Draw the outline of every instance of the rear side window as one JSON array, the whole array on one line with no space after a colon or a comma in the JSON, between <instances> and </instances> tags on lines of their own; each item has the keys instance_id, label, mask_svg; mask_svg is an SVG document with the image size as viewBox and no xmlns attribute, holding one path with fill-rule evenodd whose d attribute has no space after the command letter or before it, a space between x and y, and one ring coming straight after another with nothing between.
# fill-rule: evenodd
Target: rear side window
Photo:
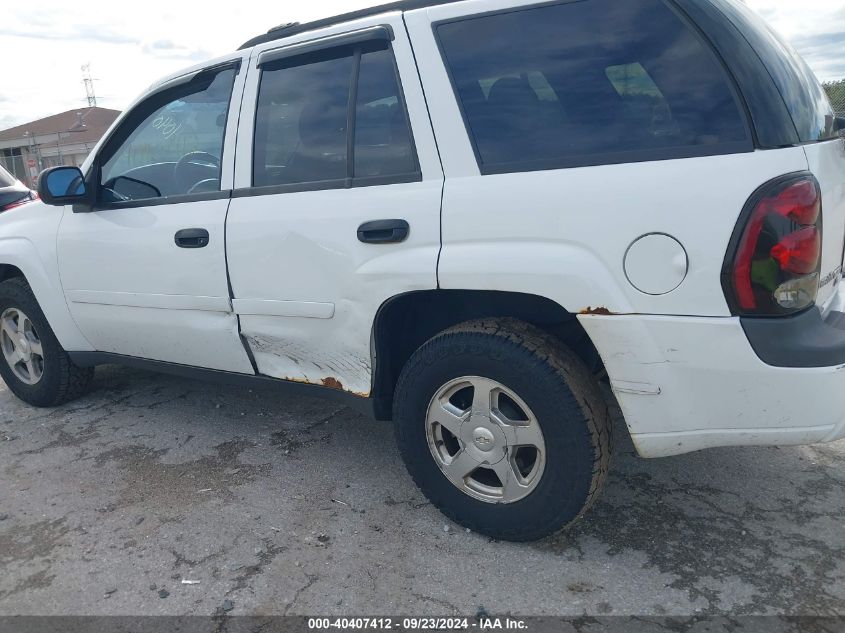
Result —
<instances>
[{"instance_id":1,"label":"rear side window","mask_svg":"<svg viewBox=\"0 0 845 633\"><path fill-rule=\"evenodd\" d=\"M742 3L723 0L714 0L716 4L742 33L766 67L783 99L795 125L801 143L832 139L836 137L835 114L827 96L811 69L795 50L775 33L762 18Z\"/></svg>"},{"instance_id":2,"label":"rear side window","mask_svg":"<svg viewBox=\"0 0 845 633\"><path fill-rule=\"evenodd\" d=\"M315 60L310 64L274 69L262 73L256 121L254 173L253 186L266 186L343 179L347 176L347 135L348 103L353 64L352 54Z\"/></svg>"},{"instance_id":3,"label":"rear side window","mask_svg":"<svg viewBox=\"0 0 845 633\"><path fill-rule=\"evenodd\" d=\"M357 93L354 156L354 173L357 178L380 177L413 172L416 168L411 137L391 53L385 49L366 53L362 56Z\"/></svg>"},{"instance_id":4,"label":"rear side window","mask_svg":"<svg viewBox=\"0 0 845 633\"><path fill-rule=\"evenodd\" d=\"M753 150L750 135L733 90L716 58L675 12L660 0L621 3L616 0L586 0L481 16L438 24L435 28L483 173L496 173L709 155Z\"/></svg>"},{"instance_id":5,"label":"rear side window","mask_svg":"<svg viewBox=\"0 0 845 633\"><path fill-rule=\"evenodd\" d=\"M253 187L283 186L322 183L318 188L374 184L397 180L418 180L418 170L408 121L391 49L386 42L372 42L360 47L344 47L274 62L262 67L256 118L253 169Z\"/></svg>"}]
</instances>

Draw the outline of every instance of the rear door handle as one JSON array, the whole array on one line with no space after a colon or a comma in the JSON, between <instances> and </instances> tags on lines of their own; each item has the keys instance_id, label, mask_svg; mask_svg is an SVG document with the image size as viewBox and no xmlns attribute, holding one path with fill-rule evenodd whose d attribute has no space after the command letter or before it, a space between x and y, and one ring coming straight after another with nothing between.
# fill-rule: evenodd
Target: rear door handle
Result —
<instances>
[{"instance_id":1,"label":"rear door handle","mask_svg":"<svg viewBox=\"0 0 845 633\"><path fill-rule=\"evenodd\" d=\"M410 229L407 221L399 219L391 219L367 222L358 227L357 234L360 242L374 244L380 244L399 243L404 241L408 237Z\"/></svg>"},{"instance_id":2,"label":"rear door handle","mask_svg":"<svg viewBox=\"0 0 845 633\"><path fill-rule=\"evenodd\" d=\"M175 235L175 244L181 248L204 248L209 244L210 238L207 230L199 228L191 228L178 231Z\"/></svg>"}]
</instances>

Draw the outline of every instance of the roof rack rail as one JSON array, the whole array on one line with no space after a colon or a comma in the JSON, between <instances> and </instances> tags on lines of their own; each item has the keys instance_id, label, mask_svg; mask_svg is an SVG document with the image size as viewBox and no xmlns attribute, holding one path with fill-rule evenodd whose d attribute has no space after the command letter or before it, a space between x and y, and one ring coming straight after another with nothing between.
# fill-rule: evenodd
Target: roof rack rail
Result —
<instances>
[{"instance_id":1,"label":"roof rack rail","mask_svg":"<svg viewBox=\"0 0 845 633\"><path fill-rule=\"evenodd\" d=\"M302 24L296 22L284 24L271 29L266 33L253 38L241 45L238 50L243 50L261 44L288 37L297 34L358 19L392 11L406 11L463 1L465 0L400 0L385 4L338 15Z\"/></svg>"},{"instance_id":2,"label":"roof rack rail","mask_svg":"<svg viewBox=\"0 0 845 633\"><path fill-rule=\"evenodd\" d=\"M284 23L277 26L273 27L267 31L267 34L273 33L277 34L281 31L288 30L295 27L300 26L300 22L287 22L289 23Z\"/></svg>"}]
</instances>

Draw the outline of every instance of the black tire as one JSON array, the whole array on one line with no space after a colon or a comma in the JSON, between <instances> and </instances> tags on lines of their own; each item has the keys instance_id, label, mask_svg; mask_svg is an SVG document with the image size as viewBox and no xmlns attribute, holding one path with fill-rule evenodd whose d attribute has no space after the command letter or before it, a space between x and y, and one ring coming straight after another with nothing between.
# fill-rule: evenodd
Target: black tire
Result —
<instances>
[{"instance_id":1,"label":"black tire","mask_svg":"<svg viewBox=\"0 0 845 633\"><path fill-rule=\"evenodd\" d=\"M25 313L32 323L41 342L44 353L43 373L41 379L33 385L27 384L15 375L5 358L0 353L0 374L8 387L21 400L38 407L53 407L75 399L84 394L90 385L94 372L94 368L81 368L75 365L57 340L34 295L25 279L17 277L0 282L0 316L9 308L15 308Z\"/></svg>"},{"instance_id":2,"label":"black tire","mask_svg":"<svg viewBox=\"0 0 845 633\"><path fill-rule=\"evenodd\" d=\"M497 539L513 541L532 541L548 536L570 525L585 513L598 496L608 471L611 452L610 422L607 404L599 385L581 360L557 339L534 326L512 319L490 319L461 324L435 336L414 353L402 372L397 385L394 402L394 421L399 450L413 479L428 499L448 517L465 527ZM433 397L444 384L464 376L478 376L495 380L511 389L530 407L540 425L546 446L545 469L536 487L527 497L509 504L493 504L473 498L451 483L441 471L431 454L426 437L426 412Z\"/></svg>"}]
</instances>

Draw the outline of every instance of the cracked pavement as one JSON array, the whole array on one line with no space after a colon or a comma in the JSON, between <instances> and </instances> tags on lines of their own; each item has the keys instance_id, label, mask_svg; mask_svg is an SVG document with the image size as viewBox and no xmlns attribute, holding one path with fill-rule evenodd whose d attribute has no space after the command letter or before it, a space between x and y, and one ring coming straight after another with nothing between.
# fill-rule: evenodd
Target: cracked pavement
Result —
<instances>
[{"instance_id":1,"label":"cracked pavement","mask_svg":"<svg viewBox=\"0 0 845 633\"><path fill-rule=\"evenodd\" d=\"M583 521L559 536L532 545L494 542L450 523L419 494L400 462L389 424L377 422L335 402L205 383L118 367L100 367L90 395L52 411L29 408L0 385L0 614L151 615L228 614L362 615L366 614L473 615L480 611L518 615L618 615L767 614L825 616L845 614L845 442L816 447L718 449L654 461L637 458L621 422L617 420L611 476L599 502Z\"/></svg>"}]
</instances>

